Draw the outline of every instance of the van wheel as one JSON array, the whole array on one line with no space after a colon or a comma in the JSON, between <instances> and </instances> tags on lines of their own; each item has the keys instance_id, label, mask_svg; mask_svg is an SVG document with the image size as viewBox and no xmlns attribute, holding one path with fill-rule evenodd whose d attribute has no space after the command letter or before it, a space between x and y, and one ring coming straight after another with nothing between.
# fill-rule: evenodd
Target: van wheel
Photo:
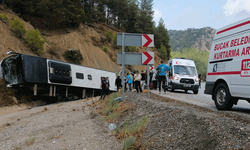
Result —
<instances>
[{"instance_id":1,"label":"van wheel","mask_svg":"<svg viewBox=\"0 0 250 150\"><path fill-rule=\"evenodd\" d=\"M218 110L229 110L231 109L233 105L233 101L231 100L231 96L228 89L227 85L225 83L221 83L215 88L214 97L215 104Z\"/></svg>"},{"instance_id":2,"label":"van wheel","mask_svg":"<svg viewBox=\"0 0 250 150\"><path fill-rule=\"evenodd\" d=\"M186 94L188 90L185 90L185 92Z\"/></svg>"},{"instance_id":3,"label":"van wheel","mask_svg":"<svg viewBox=\"0 0 250 150\"><path fill-rule=\"evenodd\" d=\"M198 90L193 90L194 95L195 94L198 94Z\"/></svg>"}]
</instances>

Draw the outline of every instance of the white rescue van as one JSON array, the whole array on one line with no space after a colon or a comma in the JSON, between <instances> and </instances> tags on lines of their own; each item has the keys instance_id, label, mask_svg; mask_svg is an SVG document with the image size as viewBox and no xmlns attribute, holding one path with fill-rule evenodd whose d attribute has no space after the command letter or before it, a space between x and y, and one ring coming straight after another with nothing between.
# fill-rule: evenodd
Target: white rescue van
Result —
<instances>
[{"instance_id":1,"label":"white rescue van","mask_svg":"<svg viewBox=\"0 0 250 150\"><path fill-rule=\"evenodd\" d=\"M250 103L250 17L243 20L234 23L217 30L216 32L211 46L207 70L207 77L204 94L211 94L216 106L218 110L228 110L232 108L233 104L237 105L238 100L241 99L246 100Z\"/></svg>"},{"instance_id":2,"label":"white rescue van","mask_svg":"<svg viewBox=\"0 0 250 150\"><path fill-rule=\"evenodd\" d=\"M199 89L199 83L197 71L194 61L187 58L176 58L168 61L167 65L171 67L171 69L168 73L167 78L167 85L166 83L167 89L169 88L171 92L175 90L176 89L180 89L185 90L186 93L188 90L192 90L194 94L197 94Z\"/></svg>"}]
</instances>

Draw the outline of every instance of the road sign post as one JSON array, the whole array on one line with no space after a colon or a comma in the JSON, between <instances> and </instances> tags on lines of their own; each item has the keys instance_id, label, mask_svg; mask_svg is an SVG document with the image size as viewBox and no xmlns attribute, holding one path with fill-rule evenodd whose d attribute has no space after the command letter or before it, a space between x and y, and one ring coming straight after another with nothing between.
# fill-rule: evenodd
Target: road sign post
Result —
<instances>
[{"instance_id":1,"label":"road sign post","mask_svg":"<svg viewBox=\"0 0 250 150\"><path fill-rule=\"evenodd\" d=\"M149 64L147 62L147 85L148 93L148 97L150 97L149 91L150 87L150 82L149 84L150 79L149 72ZM147 53L148 51L148 46L147 48ZM145 63L145 62L144 61L144 63Z\"/></svg>"},{"instance_id":2,"label":"road sign post","mask_svg":"<svg viewBox=\"0 0 250 150\"><path fill-rule=\"evenodd\" d=\"M142 62L141 60L141 64L137 62L134 63L136 63L135 65L147 64L147 75L148 93L148 97L149 95L149 64L154 63L154 53L152 52L148 52L148 47L154 47L154 35L152 34L144 34L126 33L117 33L117 44L118 46L122 46L122 55L120 59L119 54L117 56L117 64L121 63L122 65L122 84L123 82L122 91L122 96L123 102L125 98L124 93L125 84L124 81L124 65L127 64L125 56L126 55L124 51L124 46L136 46L147 47L147 53L143 53L143 59L146 59ZM132 62L130 61L127 63L129 64ZM133 56L132 54L131 56Z\"/></svg>"},{"instance_id":3,"label":"road sign post","mask_svg":"<svg viewBox=\"0 0 250 150\"><path fill-rule=\"evenodd\" d=\"M124 91L125 85L124 79L125 73L124 66L125 62L125 58L124 45L124 39L125 37L123 32L122 37L122 80L123 84L122 89L122 101L126 100L125 99Z\"/></svg>"}]
</instances>

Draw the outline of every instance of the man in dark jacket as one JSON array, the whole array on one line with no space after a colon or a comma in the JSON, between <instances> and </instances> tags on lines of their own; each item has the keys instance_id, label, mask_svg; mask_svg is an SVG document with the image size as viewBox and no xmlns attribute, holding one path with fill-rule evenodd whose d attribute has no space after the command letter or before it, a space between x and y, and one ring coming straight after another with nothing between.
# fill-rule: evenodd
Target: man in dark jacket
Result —
<instances>
[{"instance_id":1,"label":"man in dark jacket","mask_svg":"<svg viewBox=\"0 0 250 150\"><path fill-rule=\"evenodd\" d=\"M117 76L116 81L115 79L115 84L117 87L117 91L119 91L119 89L121 86L121 81L120 76Z\"/></svg>"},{"instance_id":2,"label":"man in dark jacket","mask_svg":"<svg viewBox=\"0 0 250 150\"><path fill-rule=\"evenodd\" d=\"M142 79L141 77L141 82L142 90L144 90L144 86L146 79L145 81L146 77L146 74L142 69L141 73Z\"/></svg>"},{"instance_id":3,"label":"man in dark jacket","mask_svg":"<svg viewBox=\"0 0 250 150\"><path fill-rule=\"evenodd\" d=\"M106 95L108 94L107 90L108 92L108 87L109 87L108 83L105 77L101 77L101 86L100 84L101 91L101 95L100 100L104 100Z\"/></svg>"}]
</instances>

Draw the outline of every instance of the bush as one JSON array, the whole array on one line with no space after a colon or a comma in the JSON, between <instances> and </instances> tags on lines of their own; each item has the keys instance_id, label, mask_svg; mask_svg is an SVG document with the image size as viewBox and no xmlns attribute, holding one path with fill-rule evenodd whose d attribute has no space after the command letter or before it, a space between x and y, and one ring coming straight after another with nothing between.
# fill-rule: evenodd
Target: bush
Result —
<instances>
[{"instance_id":1,"label":"bush","mask_svg":"<svg viewBox=\"0 0 250 150\"><path fill-rule=\"evenodd\" d=\"M108 41L108 42L112 42L113 38L113 32L109 31L108 32L107 31L105 35Z\"/></svg>"},{"instance_id":2,"label":"bush","mask_svg":"<svg viewBox=\"0 0 250 150\"><path fill-rule=\"evenodd\" d=\"M125 48L125 52L136 52L139 51L135 48L137 47L131 46L126 46Z\"/></svg>"},{"instance_id":3,"label":"bush","mask_svg":"<svg viewBox=\"0 0 250 150\"><path fill-rule=\"evenodd\" d=\"M119 92L115 92L117 93L113 93L110 97L107 98L106 103L106 104L108 108L103 112L106 116L110 115L110 111L111 112L115 109L119 108L119 106L117 102L118 101L113 100L115 99L119 97L120 97L120 93Z\"/></svg>"},{"instance_id":4,"label":"bush","mask_svg":"<svg viewBox=\"0 0 250 150\"><path fill-rule=\"evenodd\" d=\"M134 142L135 144L136 138L134 137L130 136L128 137L122 141L122 142L123 147L122 145L123 148L121 149L126 150L132 148L133 148Z\"/></svg>"},{"instance_id":5,"label":"bush","mask_svg":"<svg viewBox=\"0 0 250 150\"><path fill-rule=\"evenodd\" d=\"M8 19L9 18L5 15L0 13L0 20L3 20L1 21L6 22Z\"/></svg>"},{"instance_id":6,"label":"bush","mask_svg":"<svg viewBox=\"0 0 250 150\"><path fill-rule=\"evenodd\" d=\"M19 20L20 19L12 18L11 22L10 23L10 28L13 30L17 37L22 37L26 32L25 28L24 27L24 23Z\"/></svg>"},{"instance_id":7,"label":"bush","mask_svg":"<svg viewBox=\"0 0 250 150\"><path fill-rule=\"evenodd\" d=\"M102 49L104 52L108 52L108 45L107 47L106 45L102 47Z\"/></svg>"},{"instance_id":8,"label":"bush","mask_svg":"<svg viewBox=\"0 0 250 150\"><path fill-rule=\"evenodd\" d=\"M120 49L121 47L122 46L117 46L117 34L115 34L115 36L113 38L113 48L116 49Z\"/></svg>"},{"instance_id":9,"label":"bush","mask_svg":"<svg viewBox=\"0 0 250 150\"><path fill-rule=\"evenodd\" d=\"M63 55L66 60L71 63L77 64L81 64L81 62L83 59L82 55L79 50L71 49L67 50L69 51L65 51L64 55Z\"/></svg>"},{"instance_id":10,"label":"bush","mask_svg":"<svg viewBox=\"0 0 250 150\"><path fill-rule=\"evenodd\" d=\"M45 40L41 35L39 30L38 29L36 30L31 30L27 31L27 33L25 35L25 41L27 45L28 48L32 50L32 51L38 55L40 55L42 50L44 49L43 44L44 46Z\"/></svg>"}]
</instances>

